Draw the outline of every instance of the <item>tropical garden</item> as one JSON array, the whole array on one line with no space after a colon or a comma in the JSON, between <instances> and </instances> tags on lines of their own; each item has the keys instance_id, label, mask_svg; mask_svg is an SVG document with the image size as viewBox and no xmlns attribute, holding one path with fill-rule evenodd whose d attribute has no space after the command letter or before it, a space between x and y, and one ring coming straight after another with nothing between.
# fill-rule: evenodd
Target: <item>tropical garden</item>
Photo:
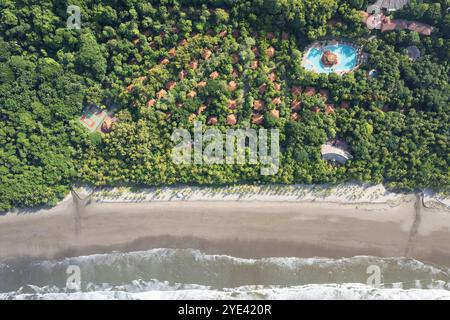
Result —
<instances>
[{"instance_id":1,"label":"tropical garden","mask_svg":"<svg viewBox=\"0 0 450 320\"><path fill-rule=\"evenodd\" d=\"M433 188L447 191L450 186L450 111L449 107L450 29L450 0L413 1L404 9L391 13L393 17L420 21L434 26L432 36L421 36L416 32L403 30L384 33L369 30L361 21L361 13L370 3L366 0L212 0L106 1L84 0L61 1L53 0L0 0L0 210L56 204L76 182L97 185L163 185L186 184L212 185L284 183L339 183L349 181L384 184L395 189ZM231 128L279 128L282 154L280 170L274 176L261 176L258 165L224 165L198 166L176 165L171 161L172 133L177 127L191 129L195 120L225 132ZM309 44L319 39L347 39L362 47L368 59L358 70L341 76L320 74L305 70L301 64L302 55ZM112 105L119 106L112 132L107 134L89 133L77 121L84 107L92 104L105 109ZM349 143L353 158L344 165L336 165L322 160L320 146L333 138ZM67 29L68 5L80 6L82 29ZM412 44L420 49L421 57L413 62L404 51ZM368 76L369 70L376 70L377 77Z\"/></svg>"}]
</instances>

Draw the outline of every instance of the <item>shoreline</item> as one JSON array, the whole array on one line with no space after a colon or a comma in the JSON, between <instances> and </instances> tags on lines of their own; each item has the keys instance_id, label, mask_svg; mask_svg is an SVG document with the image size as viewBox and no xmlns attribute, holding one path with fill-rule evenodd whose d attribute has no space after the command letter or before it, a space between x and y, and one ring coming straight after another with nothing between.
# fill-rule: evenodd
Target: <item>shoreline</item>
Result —
<instances>
[{"instance_id":1,"label":"shoreline","mask_svg":"<svg viewBox=\"0 0 450 320\"><path fill-rule=\"evenodd\" d=\"M336 202L336 196L332 194L311 199L310 194L302 197L295 195L295 201L286 199L289 195L240 195L237 200L229 200L237 195L220 195L222 201L207 192L206 200L190 188L189 198L181 197L167 200L165 194L158 193L161 200L136 202L136 198L123 201L92 201L78 209L73 196L69 196L56 207L37 211L33 214L10 213L0 217L0 263L20 259L53 259L102 253L140 251L158 248L187 248L198 249L209 254L224 254L238 257L249 258L284 256L301 257L325 257L336 258L366 255L385 257L408 257L435 264L450 266L450 213L443 208L426 208L420 200L419 220L416 215L418 202L414 194L382 194L381 200L364 202ZM355 200L368 200L362 197Z\"/></svg>"}]
</instances>

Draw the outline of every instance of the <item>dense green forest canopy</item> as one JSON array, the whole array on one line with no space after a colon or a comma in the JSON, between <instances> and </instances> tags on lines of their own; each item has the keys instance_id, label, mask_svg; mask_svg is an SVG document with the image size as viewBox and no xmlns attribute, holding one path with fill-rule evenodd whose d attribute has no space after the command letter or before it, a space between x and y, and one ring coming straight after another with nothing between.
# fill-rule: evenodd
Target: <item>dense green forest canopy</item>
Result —
<instances>
[{"instance_id":1,"label":"dense green forest canopy","mask_svg":"<svg viewBox=\"0 0 450 320\"><path fill-rule=\"evenodd\" d=\"M185 184L292 183L336 183L354 180L362 182L383 183L391 187L410 189L427 187L448 190L450 185L449 152L449 105L450 15L447 11L450 0L412 1L409 6L392 14L393 18L409 19L431 24L435 29L431 36L421 36L415 32L402 30L386 33L368 30L361 22L361 12L369 3L365 0L163 0L159 1L79 0L0 0L0 210L54 204L66 194L74 182L88 182L96 186L124 184L141 185ZM206 123L212 116L217 120L216 127L224 132L230 128L278 128L281 133L282 160L280 169L275 176L261 176L257 165L182 166L174 164L169 156L174 143L169 138L175 128L191 128L193 119ZM306 47L316 39L347 39L363 47L369 59L359 70L342 76L307 72L300 63ZM110 134L89 133L77 121L84 107L90 104L106 107L113 104L119 107L118 120ZM334 165L321 159L320 146L329 139L342 139L350 145L353 158L344 165ZM71 30L66 27L68 5L81 7L81 30ZM412 44L421 50L421 58L412 62L404 52ZM253 119L254 106L259 106L263 121L257 125ZM317 94L308 95L294 89L314 88ZM368 77L368 70L377 70L377 78ZM325 99L318 92L329 92Z\"/></svg>"}]
</instances>

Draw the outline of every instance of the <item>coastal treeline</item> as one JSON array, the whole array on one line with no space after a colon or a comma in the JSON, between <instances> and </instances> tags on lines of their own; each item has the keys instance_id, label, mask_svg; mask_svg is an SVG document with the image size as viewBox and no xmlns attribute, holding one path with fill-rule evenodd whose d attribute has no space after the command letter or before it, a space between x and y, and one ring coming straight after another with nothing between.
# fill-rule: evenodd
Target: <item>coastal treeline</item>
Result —
<instances>
[{"instance_id":1,"label":"coastal treeline","mask_svg":"<svg viewBox=\"0 0 450 320\"><path fill-rule=\"evenodd\" d=\"M435 29L431 36L421 36L413 31L371 32L361 21L361 12L369 3L364 0L292 0L143 1L89 0L69 2L81 8L81 30L66 28L68 1L17 1L3 0L0 6L0 209L54 204L65 195L74 182L87 182L94 185L229 184L254 183L338 183L352 180L384 184L396 188L431 188L448 189L450 185L449 158L449 89L450 18L446 10L450 5L449 0L411 1L411 6L393 13L393 18L411 19L432 25ZM170 136L175 128L192 128L195 120L225 132L230 128L279 128L282 153L280 170L273 176L261 176L258 165L181 166L171 161L172 142ZM321 39L344 39L362 47L368 61L354 72L340 76L313 73L304 69L301 62L308 44ZM88 133L78 122L82 109L91 104L105 108L118 105L117 120L110 134ZM346 141L354 158L343 165L330 164L321 158L320 145L332 139ZM413 45L419 48L421 56L416 62L409 59L405 49ZM368 76L370 70L376 70L376 77Z\"/></svg>"}]
</instances>

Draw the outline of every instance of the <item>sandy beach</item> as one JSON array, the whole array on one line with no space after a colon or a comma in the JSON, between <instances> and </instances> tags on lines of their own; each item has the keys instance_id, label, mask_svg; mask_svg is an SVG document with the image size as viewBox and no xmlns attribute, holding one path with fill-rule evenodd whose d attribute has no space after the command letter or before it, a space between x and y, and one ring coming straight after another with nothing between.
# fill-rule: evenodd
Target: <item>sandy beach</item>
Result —
<instances>
[{"instance_id":1,"label":"sandy beach","mask_svg":"<svg viewBox=\"0 0 450 320\"><path fill-rule=\"evenodd\" d=\"M158 248L195 248L211 254L227 254L239 257L328 257L333 258L369 255L384 257L401 257L405 256L432 263L450 266L450 211L423 207L421 199L411 193L393 201L368 203L364 202L344 203L321 201L263 201L259 200L227 201L169 201L165 200L134 203L93 201L86 206L76 206L71 195L55 208L33 212L11 213L0 217L0 261L22 258L43 258L47 259L121 251L125 252Z\"/></svg>"}]
</instances>

